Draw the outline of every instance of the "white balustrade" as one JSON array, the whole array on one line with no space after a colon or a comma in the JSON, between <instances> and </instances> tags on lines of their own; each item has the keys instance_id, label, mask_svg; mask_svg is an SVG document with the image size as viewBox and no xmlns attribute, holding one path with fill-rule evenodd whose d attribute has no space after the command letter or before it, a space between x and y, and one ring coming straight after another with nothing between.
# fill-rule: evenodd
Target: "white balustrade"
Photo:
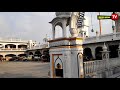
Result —
<instances>
[{"instance_id":1,"label":"white balustrade","mask_svg":"<svg viewBox=\"0 0 120 90\"><path fill-rule=\"evenodd\" d=\"M96 36L85 38L83 43L85 44L90 43L100 42L111 41L113 39L113 40L116 39L114 40L119 40L120 38L120 32L118 32L117 31L116 36L117 37L113 38L114 37L114 34L113 33L109 34L102 35L97 37ZM98 38L98 39L97 40L97 38Z\"/></svg>"},{"instance_id":2,"label":"white balustrade","mask_svg":"<svg viewBox=\"0 0 120 90\"><path fill-rule=\"evenodd\" d=\"M84 71L85 75L89 75L99 72L99 73L105 71L105 69L106 69L108 65L107 66L106 60L97 60L93 61L90 61L84 62ZM110 68L112 69L116 67L119 67L120 66L120 62L119 58L113 58L109 60Z\"/></svg>"}]
</instances>

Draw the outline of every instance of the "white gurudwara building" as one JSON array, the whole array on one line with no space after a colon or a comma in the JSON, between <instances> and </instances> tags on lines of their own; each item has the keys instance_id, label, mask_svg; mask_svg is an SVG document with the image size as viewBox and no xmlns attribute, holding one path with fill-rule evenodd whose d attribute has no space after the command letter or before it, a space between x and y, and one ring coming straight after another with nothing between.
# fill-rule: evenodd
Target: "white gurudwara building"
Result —
<instances>
[{"instance_id":1,"label":"white gurudwara building","mask_svg":"<svg viewBox=\"0 0 120 90\"><path fill-rule=\"evenodd\" d=\"M87 27L85 28L79 27L78 29L77 24L77 22L80 16L80 13L82 16L82 13L76 12L56 12L56 17L50 22L52 25L52 32L53 37L52 40L49 40L49 44L50 62L50 77L53 78L98 78L115 78L119 76L120 74L120 28L120 18L119 19L119 20L115 21L115 28L113 32L113 33L108 34L104 35L99 35L99 33L96 33L96 36L90 37L88 31L89 23L85 22L83 23L85 23ZM55 38L55 27L58 25L62 27L62 37L60 38ZM66 37L66 27L69 26L69 32L70 30L71 37ZM79 22L81 25L83 22L84 21ZM119 12L117 12L119 16L120 17L120 14Z\"/></svg>"},{"instance_id":2,"label":"white gurudwara building","mask_svg":"<svg viewBox=\"0 0 120 90\"><path fill-rule=\"evenodd\" d=\"M36 42L31 40L24 40L13 38L3 38L5 39L0 38L0 57L7 58L5 57L19 56L25 56L26 53L25 53L27 49L29 49L33 48Z\"/></svg>"}]
</instances>

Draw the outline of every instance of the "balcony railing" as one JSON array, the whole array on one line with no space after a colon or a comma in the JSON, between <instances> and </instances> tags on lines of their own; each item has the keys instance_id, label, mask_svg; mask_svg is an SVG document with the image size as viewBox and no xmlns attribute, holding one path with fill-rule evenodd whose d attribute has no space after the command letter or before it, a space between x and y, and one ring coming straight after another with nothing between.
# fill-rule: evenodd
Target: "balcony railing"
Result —
<instances>
[{"instance_id":1,"label":"balcony railing","mask_svg":"<svg viewBox=\"0 0 120 90\"><path fill-rule=\"evenodd\" d=\"M113 70L118 67L120 67L120 62L119 58L111 58L110 60L109 58L109 63L106 62L106 60L102 60L88 61L83 63L84 65L84 72L85 76L99 73L105 72L106 70ZM110 69L108 69L108 68L109 68Z\"/></svg>"},{"instance_id":2,"label":"balcony railing","mask_svg":"<svg viewBox=\"0 0 120 90\"><path fill-rule=\"evenodd\" d=\"M7 51L9 50L12 51L10 50L15 51L13 50L17 51L26 50L26 48L5 48L3 49L4 48L0 49L0 50L5 51L3 50Z\"/></svg>"},{"instance_id":3,"label":"balcony railing","mask_svg":"<svg viewBox=\"0 0 120 90\"><path fill-rule=\"evenodd\" d=\"M0 38L0 41L5 42L23 42L27 43L29 41L25 40L18 39L10 38L7 39L6 37L5 39Z\"/></svg>"}]
</instances>

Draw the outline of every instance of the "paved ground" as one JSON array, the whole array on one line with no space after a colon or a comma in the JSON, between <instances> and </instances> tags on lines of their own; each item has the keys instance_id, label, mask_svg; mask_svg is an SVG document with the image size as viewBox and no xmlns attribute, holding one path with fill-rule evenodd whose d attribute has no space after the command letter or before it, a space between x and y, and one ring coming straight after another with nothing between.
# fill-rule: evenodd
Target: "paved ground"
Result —
<instances>
[{"instance_id":1,"label":"paved ground","mask_svg":"<svg viewBox=\"0 0 120 90\"><path fill-rule=\"evenodd\" d=\"M0 62L0 78L50 78L48 77L49 67L49 63L34 62Z\"/></svg>"}]
</instances>

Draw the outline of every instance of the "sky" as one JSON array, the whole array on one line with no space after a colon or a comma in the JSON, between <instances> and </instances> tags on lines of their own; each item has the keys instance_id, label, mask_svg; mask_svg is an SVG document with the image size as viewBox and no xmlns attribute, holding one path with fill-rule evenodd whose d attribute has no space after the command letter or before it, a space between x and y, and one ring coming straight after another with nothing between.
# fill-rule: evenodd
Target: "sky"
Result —
<instances>
[{"instance_id":1,"label":"sky","mask_svg":"<svg viewBox=\"0 0 120 90\"><path fill-rule=\"evenodd\" d=\"M20 38L26 40L33 40L38 42L43 43L43 38L45 38L47 34L48 37L52 37L52 26L49 22L55 17L55 12L0 12L0 30L1 30L0 34L0 38L11 38L9 37L16 38ZM100 32L99 31L99 21L97 19L98 12L85 12L85 17L86 15L89 19L89 34L90 36L94 36L96 31ZM102 34L105 34L112 33L112 20L101 20L102 26ZM57 31L56 33L58 37L60 36L61 32L59 31L60 29L60 27L56 27ZM112 12L102 12L99 14L104 15L111 15ZM91 32L92 27L91 26L91 14L92 16L92 22L93 28L95 32ZM69 34L69 30L67 30L68 36Z\"/></svg>"}]
</instances>

